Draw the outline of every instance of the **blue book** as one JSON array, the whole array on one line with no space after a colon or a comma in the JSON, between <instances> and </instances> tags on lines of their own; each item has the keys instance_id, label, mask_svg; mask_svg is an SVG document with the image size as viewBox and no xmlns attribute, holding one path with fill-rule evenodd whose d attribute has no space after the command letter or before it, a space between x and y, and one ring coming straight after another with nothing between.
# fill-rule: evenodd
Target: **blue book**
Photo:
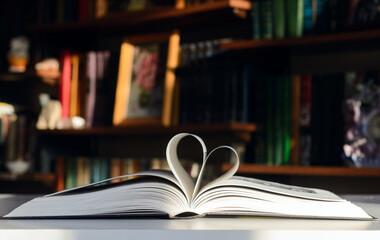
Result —
<instances>
[{"instance_id":1,"label":"blue book","mask_svg":"<svg viewBox=\"0 0 380 240\"><path fill-rule=\"evenodd\" d=\"M303 31L305 35L311 34L313 32L314 28L314 17L313 15L314 11L313 6L313 2L318 0L304 0L304 13L303 20L304 24L303 25Z\"/></svg>"}]
</instances>

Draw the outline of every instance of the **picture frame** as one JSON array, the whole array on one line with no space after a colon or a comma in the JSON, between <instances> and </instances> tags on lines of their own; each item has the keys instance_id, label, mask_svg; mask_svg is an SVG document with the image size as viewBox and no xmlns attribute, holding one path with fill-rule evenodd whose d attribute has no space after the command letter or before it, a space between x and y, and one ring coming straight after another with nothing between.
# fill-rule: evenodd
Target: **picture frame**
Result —
<instances>
[{"instance_id":1,"label":"picture frame","mask_svg":"<svg viewBox=\"0 0 380 240\"><path fill-rule=\"evenodd\" d=\"M115 98L113 121L113 126L128 125L155 125L170 126L172 122L173 100L175 88L175 75L174 71L178 64L180 38L178 31L141 35L125 37L121 46L118 75Z\"/></svg>"}]
</instances>

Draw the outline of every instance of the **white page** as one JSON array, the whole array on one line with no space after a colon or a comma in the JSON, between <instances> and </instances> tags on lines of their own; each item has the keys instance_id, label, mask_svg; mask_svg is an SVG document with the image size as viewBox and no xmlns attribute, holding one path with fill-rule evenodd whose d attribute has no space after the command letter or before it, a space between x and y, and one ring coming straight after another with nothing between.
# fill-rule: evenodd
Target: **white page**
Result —
<instances>
[{"instance_id":1,"label":"white page","mask_svg":"<svg viewBox=\"0 0 380 240\"><path fill-rule=\"evenodd\" d=\"M257 189L278 194L309 199L328 201L346 201L333 193L325 190L288 185L267 181L257 179L238 176L234 176L229 179L214 183L213 185L208 185L207 188L202 189L202 193L212 188L220 186L235 186L238 194L238 187L245 187L250 188Z\"/></svg>"},{"instance_id":2,"label":"white page","mask_svg":"<svg viewBox=\"0 0 380 240\"><path fill-rule=\"evenodd\" d=\"M169 166L175 176L179 182L187 197L190 205L191 200L195 189L195 185L193 181L181 164L178 158L177 151L177 147L180 140L187 136L191 136L195 138L200 142L202 149L203 153L202 168L206 159L207 150L205 145L201 138L195 135L187 133L181 133L174 136L169 142L167 146L166 155Z\"/></svg>"}]
</instances>

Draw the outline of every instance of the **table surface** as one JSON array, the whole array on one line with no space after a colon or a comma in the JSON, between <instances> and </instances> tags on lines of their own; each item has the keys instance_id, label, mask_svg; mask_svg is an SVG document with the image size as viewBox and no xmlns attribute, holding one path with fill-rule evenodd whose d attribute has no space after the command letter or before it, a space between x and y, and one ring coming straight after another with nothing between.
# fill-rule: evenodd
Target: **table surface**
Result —
<instances>
[{"instance_id":1,"label":"table surface","mask_svg":"<svg viewBox=\"0 0 380 240\"><path fill-rule=\"evenodd\" d=\"M191 239L263 239L328 239L353 238L380 239L380 221L336 220L297 219L258 217L212 218L205 217L192 219L53 219L40 219L36 220L26 219L0 219L0 239L88 239L94 240L111 238L128 239L136 238L143 239L171 239L178 238L182 240ZM345 195L344 198L353 202L364 209L371 215L380 219L380 195ZM36 196L30 195L20 195L0 194L0 216L5 215L19 205Z\"/></svg>"}]
</instances>

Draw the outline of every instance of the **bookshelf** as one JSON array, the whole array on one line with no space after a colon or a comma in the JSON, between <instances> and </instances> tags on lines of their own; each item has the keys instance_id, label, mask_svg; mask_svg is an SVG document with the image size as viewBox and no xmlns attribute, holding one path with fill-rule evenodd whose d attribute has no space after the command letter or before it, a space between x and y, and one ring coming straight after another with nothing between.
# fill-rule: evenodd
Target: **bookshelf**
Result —
<instances>
[{"instance_id":1,"label":"bookshelf","mask_svg":"<svg viewBox=\"0 0 380 240\"><path fill-rule=\"evenodd\" d=\"M82 22L51 24L42 24L30 26L30 30L40 33L52 33L75 34L79 33L82 34L94 33L121 32L135 33L137 32L164 31L168 29L179 28L195 28L208 26L212 25L221 24L220 20L227 24L235 24L243 19L247 18L247 12L251 9L251 5L250 1L244 0L220 0L222 1L207 2L191 6L181 9L176 9L173 7L156 7L151 9L129 12L111 13L101 18Z\"/></svg>"},{"instance_id":2,"label":"bookshelf","mask_svg":"<svg viewBox=\"0 0 380 240\"><path fill-rule=\"evenodd\" d=\"M238 169L238 173L243 174L271 175L287 175L310 176L325 176L340 177L338 176L347 177L373 177L380 178L380 169L376 168L366 168L344 167L335 167L313 166L273 166L254 164L241 164ZM222 171L226 171L231 168L231 164L224 164L222 167Z\"/></svg>"},{"instance_id":3,"label":"bookshelf","mask_svg":"<svg viewBox=\"0 0 380 240\"><path fill-rule=\"evenodd\" d=\"M0 73L0 82L15 82L32 81L36 80L37 75L36 74L34 71L26 71L28 72L18 73L14 73L4 72Z\"/></svg>"},{"instance_id":4,"label":"bookshelf","mask_svg":"<svg viewBox=\"0 0 380 240\"><path fill-rule=\"evenodd\" d=\"M321 45L336 45L344 43L356 43L354 42L364 43L367 41L375 41L380 39L380 29L371 29L369 30L361 30L349 32L334 33L330 34L314 35L306 36L295 38L274 39L266 40L237 40L230 42L221 44L221 48L227 50L257 49L289 48L294 47L308 46Z\"/></svg>"},{"instance_id":5,"label":"bookshelf","mask_svg":"<svg viewBox=\"0 0 380 240\"><path fill-rule=\"evenodd\" d=\"M63 130L38 130L37 133L41 135L122 135L126 134L141 135L151 134L164 135L171 135L180 132L188 132L190 131L196 133L211 133L215 132L243 134L250 134L256 130L256 125L253 123L221 123L219 124L210 124L188 125L167 127L161 126L134 126L112 127L96 127L85 129L81 129L75 130L71 129ZM249 141L249 138L245 139Z\"/></svg>"},{"instance_id":6,"label":"bookshelf","mask_svg":"<svg viewBox=\"0 0 380 240\"><path fill-rule=\"evenodd\" d=\"M296 38L289 38L265 40L254 40L248 39L250 24L249 14L252 6L250 1L244 0L221 0L212 2L210 1L180 9L172 7L163 7L133 12L115 12L100 18L81 22L34 24L27 29L37 36L53 40L59 43L57 48L64 48L67 40L69 47L80 48L87 44L85 39L109 37L132 36L138 34L156 32L162 32L175 29L179 29L185 40L197 35L196 39L205 39L220 36L222 31L225 36L229 34L235 36L237 31L244 37L220 44L220 49L245 55L245 58L257 58L261 61L268 62L270 67L275 63L281 68L288 67L288 60L294 61L293 55L304 56L302 51L306 51L308 55L313 55L321 49L326 52L339 47L343 53L353 47L359 52L363 50L367 51L378 47L376 42L380 39L380 29L363 30L307 36ZM85 148L86 152L98 153L117 152L127 144L138 147L147 138L152 138L156 144L160 139L164 146L167 140L174 134L180 132L188 132L199 134L207 142L208 138L214 142L235 141L250 143L258 129L257 124L253 123L233 123L207 124L193 124L167 127L159 126L135 126L115 127L107 126L95 127L77 130L36 130L32 131L44 143L55 142L63 149L65 145L71 148ZM324 177L361 178L378 178L380 174L379 169L361 169L341 167L266 166L246 163L240 166L238 173L268 176ZM35 73L31 72L16 74L4 73L0 74L0 81L23 81L30 78L36 78ZM229 165L222 165L222 171L228 170ZM263 53L252 56L251 51L256 51ZM276 54L277 58L273 59L270 54ZM79 41L76 34L83 37ZM101 148L105 143L107 148ZM78 47L74 44L78 40ZM341 49L341 45L347 47ZM214 31L209 31L212 27ZM215 36L213 32L218 32ZM229 32L232 27L233 31Z\"/></svg>"},{"instance_id":7,"label":"bookshelf","mask_svg":"<svg viewBox=\"0 0 380 240\"><path fill-rule=\"evenodd\" d=\"M0 173L0 191L7 193L26 193L30 194L35 193L48 193L54 191L56 188L56 175L52 173L30 173L19 176L15 176L8 173Z\"/></svg>"}]
</instances>

